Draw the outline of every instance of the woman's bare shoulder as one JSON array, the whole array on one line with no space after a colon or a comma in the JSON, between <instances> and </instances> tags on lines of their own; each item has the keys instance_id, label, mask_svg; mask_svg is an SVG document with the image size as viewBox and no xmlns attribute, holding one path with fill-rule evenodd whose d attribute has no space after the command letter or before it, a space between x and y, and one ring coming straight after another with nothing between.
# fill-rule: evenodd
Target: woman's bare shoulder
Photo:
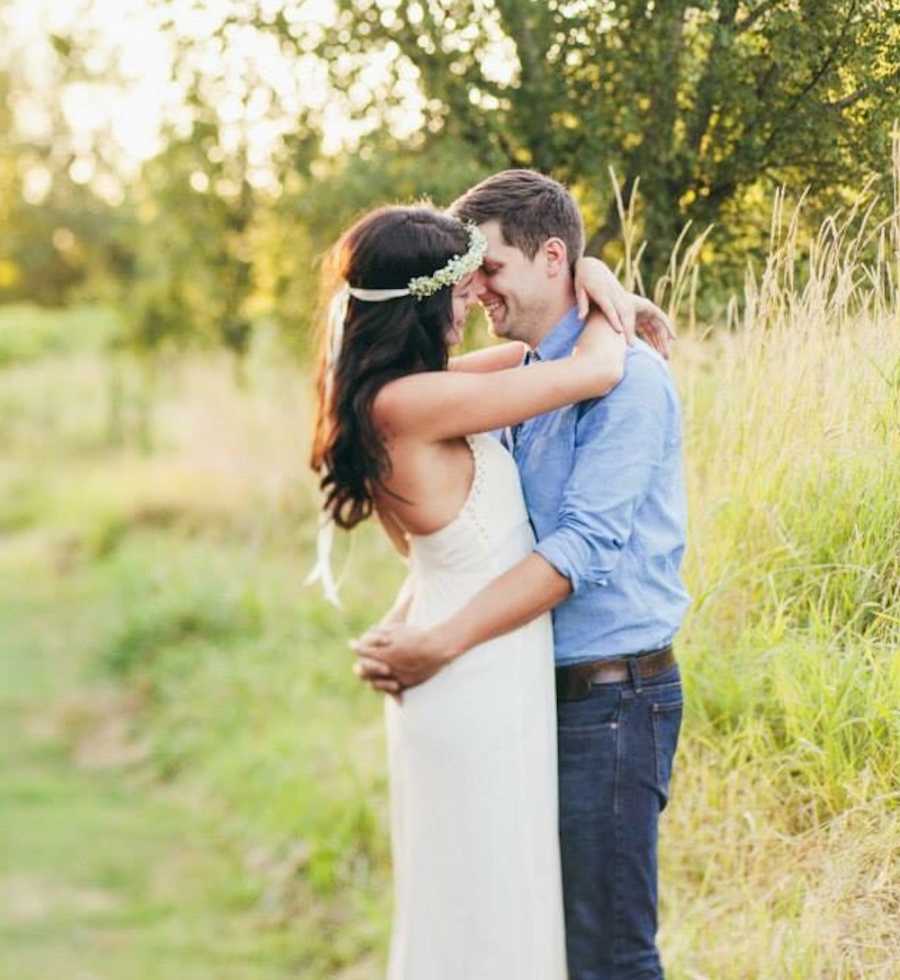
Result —
<instances>
[{"instance_id":1,"label":"woman's bare shoulder","mask_svg":"<svg viewBox=\"0 0 900 980\"><path fill-rule=\"evenodd\" d=\"M427 391L432 390L448 372L433 371L416 373L394 379L383 385L377 393L372 404L372 414L375 424L387 433L396 434L409 430L414 425L417 406L421 407L422 398Z\"/></svg>"}]
</instances>

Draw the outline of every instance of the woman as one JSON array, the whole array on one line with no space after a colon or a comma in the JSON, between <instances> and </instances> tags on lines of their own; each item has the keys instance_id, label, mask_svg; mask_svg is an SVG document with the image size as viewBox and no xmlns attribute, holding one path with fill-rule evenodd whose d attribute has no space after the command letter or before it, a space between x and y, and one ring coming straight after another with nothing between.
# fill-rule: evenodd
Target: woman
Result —
<instances>
[{"instance_id":1,"label":"woman","mask_svg":"<svg viewBox=\"0 0 900 980\"><path fill-rule=\"evenodd\" d=\"M347 530L375 512L397 549L409 558L411 577L391 615L422 626L444 618L483 586L531 552L533 539L513 459L489 433L567 404L604 395L622 378L625 341L597 316L588 323L574 357L517 370L524 346L514 343L465 356L448 372L448 348L460 340L467 313L477 300L485 242L479 230L426 207L390 207L367 215L345 234L337 249L338 270L348 285L345 311L338 305L321 366L312 466L320 474L326 515ZM386 698L395 892L395 912L388 976L394 980L565 980L566 970L558 844L553 657L550 619L546 615L469 653L428 682L405 693L402 704Z\"/></svg>"}]
</instances>

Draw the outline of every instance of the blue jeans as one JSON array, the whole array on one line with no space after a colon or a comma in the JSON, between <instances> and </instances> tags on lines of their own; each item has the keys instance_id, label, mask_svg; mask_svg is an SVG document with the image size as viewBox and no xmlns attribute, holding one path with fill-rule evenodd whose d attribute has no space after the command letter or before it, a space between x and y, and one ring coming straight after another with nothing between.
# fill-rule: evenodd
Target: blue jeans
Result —
<instances>
[{"instance_id":1,"label":"blue jeans","mask_svg":"<svg viewBox=\"0 0 900 980\"><path fill-rule=\"evenodd\" d=\"M656 942L657 920L658 819L667 802L671 771L681 724L683 697L678 665L649 679L641 679L633 669L628 682L594 685L586 699L558 703L558 741L560 796L560 828L569 980L660 980L664 976Z\"/></svg>"}]
</instances>

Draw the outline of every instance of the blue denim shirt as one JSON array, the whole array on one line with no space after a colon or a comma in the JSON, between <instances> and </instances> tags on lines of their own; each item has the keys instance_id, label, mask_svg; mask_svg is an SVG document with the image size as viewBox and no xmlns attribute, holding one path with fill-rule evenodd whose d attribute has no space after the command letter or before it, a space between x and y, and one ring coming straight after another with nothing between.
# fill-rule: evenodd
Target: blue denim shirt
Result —
<instances>
[{"instance_id":1,"label":"blue denim shirt","mask_svg":"<svg viewBox=\"0 0 900 980\"><path fill-rule=\"evenodd\" d=\"M579 403L530 419L503 436L505 442L513 441L513 454L520 473L525 500L537 540L536 551L572 583L573 593L552 612L557 665L622 655L660 647L673 639L690 600L679 575L686 537L686 505L682 472L680 406L665 360L639 339L627 352L623 380L608 396ZM570 354L584 326L574 306L541 342L536 352L538 360L558 359Z\"/></svg>"}]
</instances>

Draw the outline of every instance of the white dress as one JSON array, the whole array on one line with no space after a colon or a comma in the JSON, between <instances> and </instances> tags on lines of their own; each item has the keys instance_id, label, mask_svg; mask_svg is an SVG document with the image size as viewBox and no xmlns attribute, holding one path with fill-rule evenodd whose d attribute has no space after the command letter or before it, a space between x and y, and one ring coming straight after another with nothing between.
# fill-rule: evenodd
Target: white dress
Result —
<instances>
[{"instance_id":1,"label":"white dress","mask_svg":"<svg viewBox=\"0 0 900 980\"><path fill-rule=\"evenodd\" d=\"M566 980L566 968L558 832L558 802L553 646L549 614L468 652L427 682L404 693L401 705L386 697L395 911L387 980ZM462 510L450 524L433 534L410 537L410 565L416 589L408 621L422 625L445 619L485 585L531 552L533 538L514 461L500 443L489 435L468 437L475 461L474 482Z\"/></svg>"}]
</instances>

